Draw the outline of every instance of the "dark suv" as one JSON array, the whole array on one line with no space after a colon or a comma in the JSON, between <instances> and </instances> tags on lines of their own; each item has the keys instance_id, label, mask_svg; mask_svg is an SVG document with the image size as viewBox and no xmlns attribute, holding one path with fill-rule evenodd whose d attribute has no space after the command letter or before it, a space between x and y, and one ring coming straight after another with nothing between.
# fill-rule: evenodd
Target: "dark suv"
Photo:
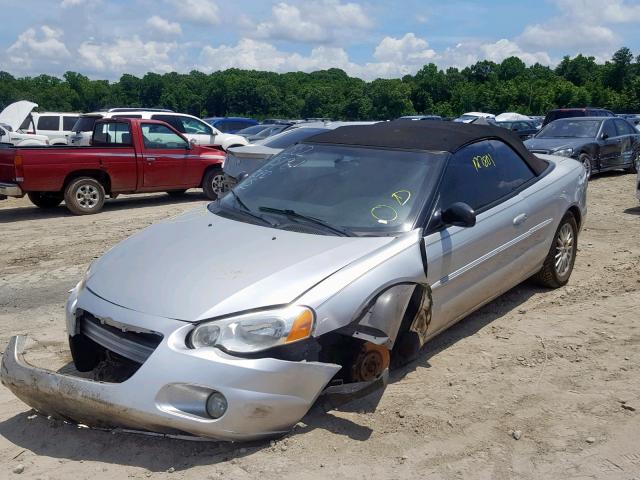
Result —
<instances>
[{"instance_id":1,"label":"dark suv","mask_svg":"<svg viewBox=\"0 0 640 480\"><path fill-rule=\"evenodd\" d=\"M569 108L557 109L549 111L545 117L542 126L544 126L553 121L561 118L578 117L612 117L616 115L612 112L606 109L586 107L587 108Z\"/></svg>"}]
</instances>

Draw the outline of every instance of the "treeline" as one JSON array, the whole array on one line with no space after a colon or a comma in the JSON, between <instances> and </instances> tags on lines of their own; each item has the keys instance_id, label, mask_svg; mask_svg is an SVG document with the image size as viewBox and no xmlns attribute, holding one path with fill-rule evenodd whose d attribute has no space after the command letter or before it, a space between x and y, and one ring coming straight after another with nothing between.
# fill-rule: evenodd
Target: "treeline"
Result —
<instances>
[{"instance_id":1,"label":"treeline","mask_svg":"<svg viewBox=\"0 0 640 480\"><path fill-rule=\"evenodd\" d=\"M295 72L279 73L233 69L207 74L196 71L185 74L172 73L164 74L148 73L141 78L126 73L116 82L93 80L76 72L66 72L62 79L47 75L19 78L0 70L0 108L18 100L26 99L39 103L39 111L93 111L112 106L168 108L202 117L211 116L240 115L261 118L269 117L292 118L325 117L348 120L365 119L388 119L415 113L431 113L447 116L456 116L466 111L482 111L495 113L515 111L527 114L543 114L551 108L586 105L608 108L617 112L640 112L640 56L635 57L628 48L621 48L605 64L598 64L593 57L579 55L573 58L565 57L555 69L538 64L528 67L518 57L510 57L498 64L491 61L482 61L461 70L454 68L442 70L433 64L426 65L414 75L407 75L400 79L379 79L369 82L349 76L339 68L309 73Z\"/></svg>"}]
</instances>

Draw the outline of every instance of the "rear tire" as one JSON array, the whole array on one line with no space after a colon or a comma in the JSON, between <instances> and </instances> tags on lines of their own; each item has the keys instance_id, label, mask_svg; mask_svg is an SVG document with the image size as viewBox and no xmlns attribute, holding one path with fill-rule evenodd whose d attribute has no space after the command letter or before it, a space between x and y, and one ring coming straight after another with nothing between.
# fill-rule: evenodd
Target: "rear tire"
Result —
<instances>
[{"instance_id":1,"label":"rear tire","mask_svg":"<svg viewBox=\"0 0 640 480\"><path fill-rule=\"evenodd\" d=\"M571 275L576 257L578 236L578 228L575 218L572 213L568 212L562 219L553 239L551 246L541 270L532 277L535 282L545 287L552 288L557 288L566 285Z\"/></svg>"},{"instance_id":2,"label":"rear tire","mask_svg":"<svg viewBox=\"0 0 640 480\"><path fill-rule=\"evenodd\" d=\"M63 195L61 193L43 192L30 192L27 194L30 201L36 206L43 209L51 209L59 206L63 199Z\"/></svg>"},{"instance_id":3,"label":"rear tire","mask_svg":"<svg viewBox=\"0 0 640 480\"><path fill-rule=\"evenodd\" d=\"M592 175L593 169L593 165L592 160L590 155L586 153L581 153L579 156L578 160L583 164L587 173L587 179L590 179Z\"/></svg>"},{"instance_id":4,"label":"rear tire","mask_svg":"<svg viewBox=\"0 0 640 480\"><path fill-rule=\"evenodd\" d=\"M64 199L67 207L73 214L80 215L94 214L100 211L104 205L105 197L105 190L101 183L95 179L90 177L80 177L71 181L67 186L65 190Z\"/></svg>"},{"instance_id":5,"label":"rear tire","mask_svg":"<svg viewBox=\"0 0 640 480\"><path fill-rule=\"evenodd\" d=\"M225 192L225 179L224 174L221 168L215 167L207 171L204 177L202 187L205 194L210 200L215 200L223 196Z\"/></svg>"},{"instance_id":6,"label":"rear tire","mask_svg":"<svg viewBox=\"0 0 640 480\"><path fill-rule=\"evenodd\" d=\"M167 193L170 197L174 197L177 198L181 197L186 193L186 189L182 189L178 190L175 190L167 191Z\"/></svg>"}]
</instances>

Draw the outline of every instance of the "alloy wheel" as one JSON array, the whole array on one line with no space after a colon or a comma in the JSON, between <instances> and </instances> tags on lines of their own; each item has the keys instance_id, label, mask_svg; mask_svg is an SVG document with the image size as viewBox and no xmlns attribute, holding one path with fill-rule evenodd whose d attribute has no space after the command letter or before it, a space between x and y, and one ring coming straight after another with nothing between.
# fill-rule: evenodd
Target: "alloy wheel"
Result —
<instances>
[{"instance_id":1,"label":"alloy wheel","mask_svg":"<svg viewBox=\"0 0 640 480\"><path fill-rule=\"evenodd\" d=\"M98 204L99 200L99 193L97 189L93 185L89 184L81 184L76 191L76 198L78 205L85 209L93 209Z\"/></svg>"},{"instance_id":2,"label":"alloy wheel","mask_svg":"<svg viewBox=\"0 0 640 480\"><path fill-rule=\"evenodd\" d=\"M567 222L561 228L556 239L556 245L555 262L554 264L557 275L563 277L567 274L571 267L574 251L574 234L571 227Z\"/></svg>"},{"instance_id":3,"label":"alloy wheel","mask_svg":"<svg viewBox=\"0 0 640 480\"><path fill-rule=\"evenodd\" d=\"M225 178L223 174L219 174L221 175L216 175L212 178L211 183L212 189L217 196L219 197L223 196L226 191L227 191L226 186Z\"/></svg>"}]
</instances>

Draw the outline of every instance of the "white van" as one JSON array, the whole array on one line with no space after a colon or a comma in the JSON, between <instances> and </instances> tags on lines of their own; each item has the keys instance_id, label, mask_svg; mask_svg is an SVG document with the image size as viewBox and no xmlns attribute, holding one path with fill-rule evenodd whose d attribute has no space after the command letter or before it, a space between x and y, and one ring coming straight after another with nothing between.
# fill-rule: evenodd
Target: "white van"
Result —
<instances>
[{"instance_id":1,"label":"white van","mask_svg":"<svg viewBox=\"0 0 640 480\"><path fill-rule=\"evenodd\" d=\"M83 114L79 117L68 140L69 145L82 146L89 145L95 122L101 118L136 118L160 120L169 124L191 141L200 145L220 145L225 151L229 148L247 145L248 141L242 136L222 133L214 127L194 116L161 109L117 108L113 108L105 111Z\"/></svg>"},{"instance_id":2,"label":"white van","mask_svg":"<svg viewBox=\"0 0 640 480\"><path fill-rule=\"evenodd\" d=\"M68 135L72 134L72 129L79 117L81 113L35 112L31 112L31 120L29 116L21 126L21 130L31 131L35 132L39 135L43 135L49 138L50 145L66 145Z\"/></svg>"}]
</instances>

